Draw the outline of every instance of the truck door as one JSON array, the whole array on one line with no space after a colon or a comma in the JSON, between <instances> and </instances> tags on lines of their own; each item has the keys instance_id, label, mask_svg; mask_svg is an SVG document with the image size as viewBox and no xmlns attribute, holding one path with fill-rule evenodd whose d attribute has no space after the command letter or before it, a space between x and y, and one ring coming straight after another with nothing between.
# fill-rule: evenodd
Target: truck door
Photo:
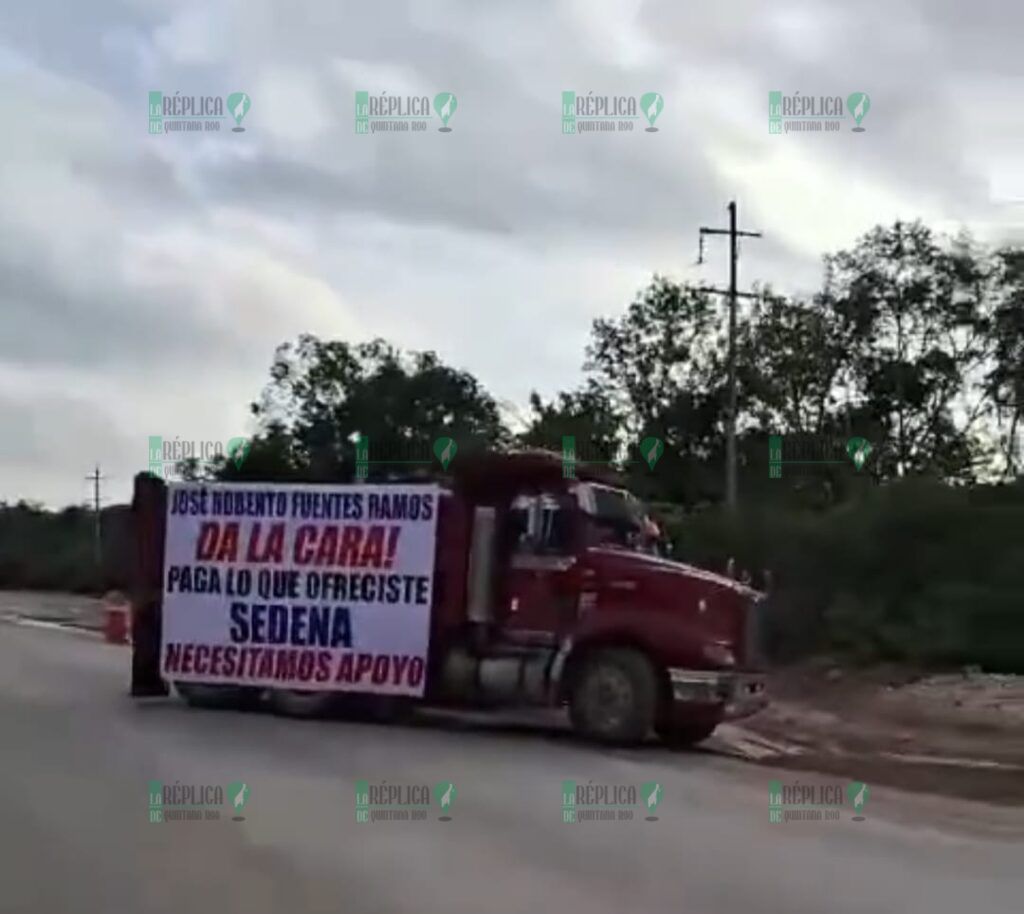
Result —
<instances>
[{"instance_id":1,"label":"truck door","mask_svg":"<svg viewBox=\"0 0 1024 914\"><path fill-rule=\"evenodd\" d=\"M513 498L508 515L510 550L502 577L502 619L500 637L508 642L541 646L555 646L575 622L578 586L576 501L569 493L525 492Z\"/></svg>"}]
</instances>

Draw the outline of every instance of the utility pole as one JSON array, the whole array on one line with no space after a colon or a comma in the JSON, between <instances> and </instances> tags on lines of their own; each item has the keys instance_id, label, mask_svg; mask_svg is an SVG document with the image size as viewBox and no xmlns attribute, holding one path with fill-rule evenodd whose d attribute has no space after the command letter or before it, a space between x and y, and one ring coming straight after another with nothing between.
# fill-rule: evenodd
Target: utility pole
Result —
<instances>
[{"instance_id":1,"label":"utility pole","mask_svg":"<svg viewBox=\"0 0 1024 914\"><path fill-rule=\"evenodd\" d=\"M728 398L726 444L726 504L730 512L736 512L737 502L736 417L737 413L736 350L737 297L758 298L755 294L737 292L737 281L738 237L762 237L760 232L737 231L737 209L735 201L728 203L729 229L700 227L699 232L700 245L698 263L703 263L704 235L728 235L730 240L730 259L729 290L709 288L699 290L727 295L729 303L728 353Z\"/></svg>"},{"instance_id":2,"label":"utility pole","mask_svg":"<svg viewBox=\"0 0 1024 914\"><path fill-rule=\"evenodd\" d=\"M100 506L101 502L100 491L100 481L106 478L100 475L100 468L98 464L94 468L94 473L84 478L93 482L94 496L94 549L95 561L97 568L101 567L102 563L101 524Z\"/></svg>"}]
</instances>

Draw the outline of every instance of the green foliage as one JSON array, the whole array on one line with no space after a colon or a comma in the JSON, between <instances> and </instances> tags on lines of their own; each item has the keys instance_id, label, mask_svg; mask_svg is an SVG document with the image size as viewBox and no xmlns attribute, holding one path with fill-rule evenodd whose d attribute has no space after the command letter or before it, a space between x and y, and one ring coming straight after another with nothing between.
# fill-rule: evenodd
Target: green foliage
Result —
<instances>
[{"instance_id":1,"label":"green foliage","mask_svg":"<svg viewBox=\"0 0 1024 914\"><path fill-rule=\"evenodd\" d=\"M1024 672L1024 540L1024 484L954 489L935 482L908 480L870 490L862 499L815 513L784 507L753 512L735 520L718 509L697 513L676 521L671 528L677 556L723 570L729 557L735 557L738 568L751 569L757 585L761 569L771 569L773 581L769 626L772 652L784 661L819 650L840 651L862 661L898 660L930 665L978 663L988 670Z\"/></svg>"},{"instance_id":2,"label":"green foliage","mask_svg":"<svg viewBox=\"0 0 1024 914\"><path fill-rule=\"evenodd\" d=\"M415 471L432 472L432 445L439 436L456 439L463 459L475 447L496 446L509 439L494 400L471 374L445 366L433 352L405 353L380 339L361 344L322 340L306 334L294 345L285 343L277 350L269 384L252 410L261 427L241 468L225 460L215 473L221 479L263 479L350 480L355 472L355 438L367 438L370 449L370 478L407 474ZM405 462L422 458L427 461L421 467ZM381 460L396 461L386 464L372 462Z\"/></svg>"},{"instance_id":3,"label":"green foliage","mask_svg":"<svg viewBox=\"0 0 1024 914\"><path fill-rule=\"evenodd\" d=\"M594 381L586 389L570 392L562 392L549 403L545 403L538 393L531 393L530 404L533 415L530 426L516 437L516 445L524 447L536 447L559 451L562 447L562 436L573 436L581 459L615 459L620 451L619 432L622 426L623 418L613 405L606 391Z\"/></svg>"},{"instance_id":4,"label":"green foliage","mask_svg":"<svg viewBox=\"0 0 1024 914\"><path fill-rule=\"evenodd\" d=\"M131 541L128 510L124 505L107 509L101 513L102 565L97 567L94 544L95 522L91 511L73 506L56 513L22 501L12 506L0 502L0 587L7 589L56 590L98 594L115 587L124 588L130 586Z\"/></svg>"},{"instance_id":5,"label":"green foliage","mask_svg":"<svg viewBox=\"0 0 1024 914\"><path fill-rule=\"evenodd\" d=\"M447 366L433 352L404 352L380 339L358 344L306 335L277 349L266 388L252 410L258 429L242 464L180 465L183 477L232 480L349 481L354 477L356 437L370 440L370 480L438 472L432 444L440 436L456 439L460 462L475 450L512 444L560 448L562 435L574 435L578 454L620 455L648 435L662 438L666 449L653 474L641 460L620 464L626 484L653 504L674 535L677 556L722 571L730 555L760 583L766 567L777 582L769 632L774 654L782 659L836 649L864 660L891 658L930 664L969 663L1024 671L1024 486L979 484L982 479L1015 478L1020 459L1014 448L1024 410L1024 250L986 251L966 237L942 241L921 223L898 223L866 233L851 249L826 256L823 288L809 300L787 299L765 289L739 307L736 346L740 515L731 518L715 508L723 500L728 378L726 312L715 295L656 276L621 313L594 321L581 385L547 400L533 393L529 426L516 437L503 425L496 402L472 374ZM24 503L0 507L0 586L97 589L125 582L132 544L116 512L104 512L104 541L120 541L103 568L94 568L91 516L76 507L56 514ZM858 474L844 458L808 473L787 467L781 479L767 476L768 436L773 434L835 440L863 437L874 447L870 463ZM423 459L421 466L375 463Z\"/></svg>"}]
</instances>

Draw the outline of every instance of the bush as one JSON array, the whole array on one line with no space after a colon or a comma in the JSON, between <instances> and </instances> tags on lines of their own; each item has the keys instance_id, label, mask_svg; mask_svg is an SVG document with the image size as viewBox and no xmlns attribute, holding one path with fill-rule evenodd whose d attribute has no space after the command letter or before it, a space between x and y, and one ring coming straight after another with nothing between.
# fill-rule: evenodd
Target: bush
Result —
<instances>
[{"instance_id":1,"label":"bush","mask_svg":"<svg viewBox=\"0 0 1024 914\"><path fill-rule=\"evenodd\" d=\"M837 651L861 661L898 660L931 665L978 664L989 670L1024 672L1024 489L1020 485L979 487L971 490L918 481L906 481L873 489L857 501L815 513L790 507L755 507L734 520L718 510L692 515L670 526L679 558L722 570L730 556L736 556L737 568L772 569L775 584L768 627L769 650L777 659L788 660L822 650Z\"/></svg>"}]
</instances>

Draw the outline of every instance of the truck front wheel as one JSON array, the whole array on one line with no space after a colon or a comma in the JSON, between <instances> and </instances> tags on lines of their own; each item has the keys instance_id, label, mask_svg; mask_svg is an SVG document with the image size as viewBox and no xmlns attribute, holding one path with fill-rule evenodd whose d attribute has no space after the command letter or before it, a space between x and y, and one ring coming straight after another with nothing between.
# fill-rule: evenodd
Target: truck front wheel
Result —
<instances>
[{"instance_id":1,"label":"truck front wheel","mask_svg":"<svg viewBox=\"0 0 1024 914\"><path fill-rule=\"evenodd\" d=\"M570 718L575 731L582 736L607 743L632 744L643 741L653 725L657 703L657 677L653 667L645 655L635 649L603 649L586 658L573 677L569 693Z\"/></svg>"},{"instance_id":2,"label":"truck front wheel","mask_svg":"<svg viewBox=\"0 0 1024 914\"><path fill-rule=\"evenodd\" d=\"M657 732L663 743L668 747L674 749L682 749L691 747L710 737L716 728L718 722L701 722L696 723L658 726Z\"/></svg>"}]
</instances>

